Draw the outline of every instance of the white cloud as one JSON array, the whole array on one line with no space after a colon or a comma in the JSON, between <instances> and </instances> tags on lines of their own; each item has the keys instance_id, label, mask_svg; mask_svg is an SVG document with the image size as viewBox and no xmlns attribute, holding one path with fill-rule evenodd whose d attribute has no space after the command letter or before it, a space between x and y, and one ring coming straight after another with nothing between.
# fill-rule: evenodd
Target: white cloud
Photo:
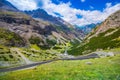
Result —
<instances>
[{"instance_id":1,"label":"white cloud","mask_svg":"<svg viewBox=\"0 0 120 80\"><path fill-rule=\"evenodd\" d=\"M61 3L57 5L51 2L53 1L50 0L43 0L44 6L42 8L46 10L49 14L56 16L58 16L53 13L56 12L63 16L62 18L70 23L74 25L78 25L81 26L93 23L96 23L104 21L109 15L117 11L118 10L120 10L120 3L117 4L113 6L112 5L111 3L107 3L106 6L106 8L102 11L96 10L89 11L91 10L89 10L85 11L87 10L82 10L70 7L71 5L71 3L70 2L66 3ZM83 18L79 18L75 15L81 15L82 17Z\"/></svg>"},{"instance_id":2,"label":"white cloud","mask_svg":"<svg viewBox=\"0 0 120 80\"><path fill-rule=\"evenodd\" d=\"M112 6L112 3L106 3L106 6L107 8Z\"/></svg>"},{"instance_id":3,"label":"white cloud","mask_svg":"<svg viewBox=\"0 0 120 80\"><path fill-rule=\"evenodd\" d=\"M81 2L85 2L85 0L81 0Z\"/></svg>"},{"instance_id":4,"label":"white cloud","mask_svg":"<svg viewBox=\"0 0 120 80\"><path fill-rule=\"evenodd\" d=\"M90 6L90 9L94 9L94 7L92 6Z\"/></svg>"},{"instance_id":5,"label":"white cloud","mask_svg":"<svg viewBox=\"0 0 120 80\"><path fill-rule=\"evenodd\" d=\"M12 3L14 5L20 10L30 10L37 9L37 5L35 1L33 0L6 0Z\"/></svg>"},{"instance_id":6,"label":"white cloud","mask_svg":"<svg viewBox=\"0 0 120 80\"><path fill-rule=\"evenodd\" d=\"M42 2L43 6L40 8L43 8L45 10L50 14L54 16L59 16L54 13L58 13L62 16L63 16L62 18L68 22L74 25L78 25L81 26L93 23L96 23L104 21L109 15L117 11L118 10L120 10L120 3L116 3L118 4L112 6L112 3L106 3L106 7L102 10L104 11L95 10L89 11L91 10L84 10L73 8L72 9L71 4L70 2L66 3L60 2L60 4L55 4L51 1L53 0L40 0L40 1L38 0L19 0L19 3L18 0L7 0L11 2L12 2L15 6L21 10L32 10L37 8L37 4L41 1ZM81 15L82 17L83 18L78 18L77 15Z\"/></svg>"}]
</instances>

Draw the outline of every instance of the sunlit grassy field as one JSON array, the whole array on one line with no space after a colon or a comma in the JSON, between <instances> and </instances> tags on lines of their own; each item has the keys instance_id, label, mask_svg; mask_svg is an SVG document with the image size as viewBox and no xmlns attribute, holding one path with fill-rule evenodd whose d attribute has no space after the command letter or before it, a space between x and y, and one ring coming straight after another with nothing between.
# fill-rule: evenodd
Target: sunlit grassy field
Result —
<instances>
[{"instance_id":1,"label":"sunlit grassy field","mask_svg":"<svg viewBox=\"0 0 120 80\"><path fill-rule=\"evenodd\" d=\"M32 69L25 70L12 72L6 73L1 73L0 78L0 80L120 80L120 55L117 55L113 57L100 58L98 59L81 60L73 61L58 61L47 64L44 64Z\"/></svg>"}]
</instances>

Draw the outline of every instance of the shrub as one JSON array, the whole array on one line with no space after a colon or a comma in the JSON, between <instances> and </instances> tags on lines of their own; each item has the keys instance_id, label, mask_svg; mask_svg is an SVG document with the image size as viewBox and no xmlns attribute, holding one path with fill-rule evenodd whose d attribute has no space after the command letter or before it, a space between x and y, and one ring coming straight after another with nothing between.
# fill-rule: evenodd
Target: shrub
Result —
<instances>
[{"instance_id":1,"label":"shrub","mask_svg":"<svg viewBox=\"0 0 120 80\"><path fill-rule=\"evenodd\" d=\"M29 40L31 44L40 44L41 40L39 37L34 37L32 36Z\"/></svg>"}]
</instances>

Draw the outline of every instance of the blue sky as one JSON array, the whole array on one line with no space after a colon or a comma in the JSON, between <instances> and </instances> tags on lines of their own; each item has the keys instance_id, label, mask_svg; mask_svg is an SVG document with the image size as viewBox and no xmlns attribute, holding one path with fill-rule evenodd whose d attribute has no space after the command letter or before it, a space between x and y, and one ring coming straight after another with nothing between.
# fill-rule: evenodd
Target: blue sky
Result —
<instances>
[{"instance_id":1,"label":"blue sky","mask_svg":"<svg viewBox=\"0 0 120 80\"><path fill-rule=\"evenodd\" d=\"M103 8L105 8L106 3L112 3L112 5L114 5L118 3L120 3L120 0L52 0L53 3L58 4L61 2L66 3L70 2L71 3L72 3L71 7L79 9L88 10L92 10L96 9L97 10L101 10L102 12Z\"/></svg>"},{"instance_id":2,"label":"blue sky","mask_svg":"<svg viewBox=\"0 0 120 80\"><path fill-rule=\"evenodd\" d=\"M74 25L82 26L87 25L92 23L96 23L104 21L107 17L118 10L120 10L120 0L7 0L10 2L19 9L22 10L35 10L33 9L41 8L48 12L49 14L55 16L60 17L66 21Z\"/></svg>"}]
</instances>

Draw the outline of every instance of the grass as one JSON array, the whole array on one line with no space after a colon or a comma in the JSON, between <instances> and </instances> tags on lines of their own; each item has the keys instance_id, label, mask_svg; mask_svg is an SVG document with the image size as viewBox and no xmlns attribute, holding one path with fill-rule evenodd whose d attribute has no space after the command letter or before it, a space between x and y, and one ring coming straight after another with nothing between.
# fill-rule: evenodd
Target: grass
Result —
<instances>
[{"instance_id":1,"label":"grass","mask_svg":"<svg viewBox=\"0 0 120 80\"><path fill-rule=\"evenodd\" d=\"M83 60L71 61L58 61L47 64L42 65L37 67L37 68L26 70L11 72L4 74L4 73L0 76L0 80L9 80L7 79L12 80L120 80L120 61L119 63L120 59L120 55L117 55L113 57L100 58L96 59ZM91 62L91 64L86 64L89 62Z\"/></svg>"},{"instance_id":2,"label":"grass","mask_svg":"<svg viewBox=\"0 0 120 80\"><path fill-rule=\"evenodd\" d=\"M49 50L45 51L47 50L42 50L36 45L31 45L31 48L23 48L11 47L11 48L4 46L0 45L0 68L12 67L17 65L21 65L25 64L24 60L22 58L18 53L16 50L16 49L21 53L27 58L32 61L38 62L36 61L42 61L54 59L58 58L57 54L53 53L53 51Z\"/></svg>"},{"instance_id":3,"label":"grass","mask_svg":"<svg viewBox=\"0 0 120 80\"><path fill-rule=\"evenodd\" d=\"M103 49L103 50L107 49L111 49L120 47L120 39L119 41L120 33L120 28L118 28L117 31L110 35L106 36L104 35L106 34L114 30L115 29L109 29L108 31L101 33L97 36L93 37L88 41L85 41L80 45L75 46L77 45L73 45L73 48L72 46L71 50L68 51L69 54L76 55L80 55L89 53L97 50L98 49Z\"/></svg>"},{"instance_id":4,"label":"grass","mask_svg":"<svg viewBox=\"0 0 120 80\"><path fill-rule=\"evenodd\" d=\"M19 66L23 63L21 63L22 61L21 57L15 52L13 50L12 52L10 48L2 45L0 45L0 68L6 68L10 67Z\"/></svg>"},{"instance_id":5,"label":"grass","mask_svg":"<svg viewBox=\"0 0 120 80\"><path fill-rule=\"evenodd\" d=\"M4 46L0 46L0 61L13 61L17 62L20 61L20 57L14 52L11 51L10 48Z\"/></svg>"},{"instance_id":6,"label":"grass","mask_svg":"<svg viewBox=\"0 0 120 80\"><path fill-rule=\"evenodd\" d=\"M30 47L37 50L40 50L40 46L39 48L36 44L31 44L31 46Z\"/></svg>"}]
</instances>

